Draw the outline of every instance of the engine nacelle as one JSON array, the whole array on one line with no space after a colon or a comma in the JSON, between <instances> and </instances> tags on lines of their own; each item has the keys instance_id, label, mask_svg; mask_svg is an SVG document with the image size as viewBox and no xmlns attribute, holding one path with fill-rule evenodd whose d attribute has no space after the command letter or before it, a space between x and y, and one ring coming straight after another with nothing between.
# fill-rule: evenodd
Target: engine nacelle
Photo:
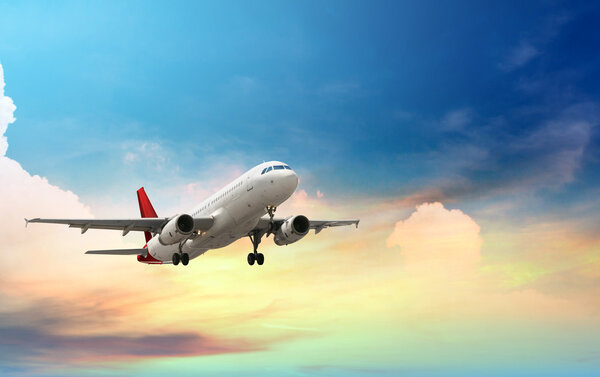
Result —
<instances>
[{"instance_id":1,"label":"engine nacelle","mask_svg":"<svg viewBox=\"0 0 600 377\"><path fill-rule=\"evenodd\" d=\"M186 214L182 214L173 218L165 225L160 234L158 238L159 242L163 245L170 245L175 244L183 240L189 236L194 229L194 221L191 216Z\"/></svg>"},{"instance_id":2,"label":"engine nacelle","mask_svg":"<svg viewBox=\"0 0 600 377\"><path fill-rule=\"evenodd\" d=\"M281 246L290 244L295 242L301 239L308 233L310 225L308 218L302 215L299 215L286 219L279 229L275 234L274 240L277 245Z\"/></svg>"}]
</instances>

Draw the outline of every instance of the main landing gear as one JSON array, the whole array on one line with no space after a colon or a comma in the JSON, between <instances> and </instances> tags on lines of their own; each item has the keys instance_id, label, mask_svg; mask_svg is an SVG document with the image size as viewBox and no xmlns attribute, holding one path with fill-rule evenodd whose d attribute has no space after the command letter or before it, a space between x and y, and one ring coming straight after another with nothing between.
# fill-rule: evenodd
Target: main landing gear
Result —
<instances>
[{"instance_id":1,"label":"main landing gear","mask_svg":"<svg viewBox=\"0 0 600 377\"><path fill-rule=\"evenodd\" d=\"M189 262L189 254L185 253L180 253L182 254L177 253L174 253L172 257L172 261L173 265L178 265L181 260L182 265L186 266Z\"/></svg>"},{"instance_id":2,"label":"main landing gear","mask_svg":"<svg viewBox=\"0 0 600 377\"><path fill-rule=\"evenodd\" d=\"M264 233L264 231L254 232L249 234L249 237L252 242L254 251L248 254L247 260L249 265L254 265L255 261L258 265L262 265L264 262L264 256L262 253L258 253L258 245L260 244L262 236Z\"/></svg>"}]
</instances>

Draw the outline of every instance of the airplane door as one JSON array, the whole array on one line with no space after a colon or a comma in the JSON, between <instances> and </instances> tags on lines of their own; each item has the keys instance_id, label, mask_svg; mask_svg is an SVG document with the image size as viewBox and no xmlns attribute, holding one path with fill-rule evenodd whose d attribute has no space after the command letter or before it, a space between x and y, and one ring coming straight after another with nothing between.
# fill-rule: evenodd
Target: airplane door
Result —
<instances>
[{"instance_id":1,"label":"airplane door","mask_svg":"<svg viewBox=\"0 0 600 377\"><path fill-rule=\"evenodd\" d=\"M246 189L247 191L251 191L253 188L253 181L250 175L247 176L246 185Z\"/></svg>"}]
</instances>

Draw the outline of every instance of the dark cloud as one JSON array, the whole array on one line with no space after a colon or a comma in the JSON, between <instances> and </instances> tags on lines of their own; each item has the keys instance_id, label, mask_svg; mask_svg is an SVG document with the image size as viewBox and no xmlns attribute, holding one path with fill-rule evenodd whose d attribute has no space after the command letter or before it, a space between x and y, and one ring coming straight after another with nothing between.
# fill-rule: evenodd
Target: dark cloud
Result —
<instances>
[{"instance_id":1,"label":"dark cloud","mask_svg":"<svg viewBox=\"0 0 600 377\"><path fill-rule=\"evenodd\" d=\"M66 362L79 360L110 359L135 359L149 357L192 356L209 355L252 351L258 349L244 341L227 341L190 332L184 333L169 333L150 335L126 335L122 334L112 335L63 335L50 333L42 329L31 327L18 327L2 326L0 330L0 359L4 365L26 360L38 361L40 362L62 360Z\"/></svg>"},{"instance_id":2,"label":"dark cloud","mask_svg":"<svg viewBox=\"0 0 600 377\"><path fill-rule=\"evenodd\" d=\"M435 182L436 190L429 190L430 196L427 200L454 200L477 197L488 197L494 195L515 194L543 189L557 189L573 181L581 168L593 138L594 132L600 122L600 108L596 104L587 102L569 106L550 115L536 125L528 125L523 130L510 124L512 119L491 120L487 126L468 130L459 141L449 142L432 156L434 160L446 169L446 177ZM524 119L513 119L516 124Z\"/></svg>"},{"instance_id":3,"label":"dark cloud","mask_svg":"<svg viewBox=\"0 0 600 377\"><path fill-rule=\"evenodd\" d=\"M122 308L108 308L95 302L83 303L71 302L53 298L32 300L26 307L8 309L5 305L0 312L0 369L6 373L10 370L16 371L37 369L41 366L68 366L83 362L112 360L136 360L146 358L211 355L255 351L265 347L244 339L226 339L192 331L179 331L173 332L155 327L145 332L112 332L108 330L118 319L122 320L124 313ZM7 298L0 293L0 302L8 303Z\"/></svg>"},{"instance_id":4,"label":"dark cloud","mask_svg":"<svg viewBox=\"0 0 600 377\"><path fill-rule=\"evenodd\" d=\"M521 39L516 46L512 47L506 54L503 61L499 63L499 68L505 71L510 72L523 66L542 53L544 48L558 35L562 27L573 18L567 13L563 11L549 16L538 26L538 28L529 35Z\"/></svg>"}]
</instances>

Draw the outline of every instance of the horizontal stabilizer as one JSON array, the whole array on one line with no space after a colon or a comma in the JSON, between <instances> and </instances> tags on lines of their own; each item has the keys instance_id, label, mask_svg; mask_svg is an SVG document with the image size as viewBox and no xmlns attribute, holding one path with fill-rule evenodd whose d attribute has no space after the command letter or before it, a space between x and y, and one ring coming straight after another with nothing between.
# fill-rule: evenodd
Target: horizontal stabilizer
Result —
<instances>
[{"instance_id":1,"label":"horizontal stabilizer","mask_svg":"<svg viewBox=\"0 0 600 377\"><path fill-rule=\"evenodd\" d=\"M138 249L124 249L102 250L92 250L86 251L85 255L86 254L90 254L113 255L146 255L147 253L147 249L145 248L140 248Z\"/></svg>"}]
</instances>

